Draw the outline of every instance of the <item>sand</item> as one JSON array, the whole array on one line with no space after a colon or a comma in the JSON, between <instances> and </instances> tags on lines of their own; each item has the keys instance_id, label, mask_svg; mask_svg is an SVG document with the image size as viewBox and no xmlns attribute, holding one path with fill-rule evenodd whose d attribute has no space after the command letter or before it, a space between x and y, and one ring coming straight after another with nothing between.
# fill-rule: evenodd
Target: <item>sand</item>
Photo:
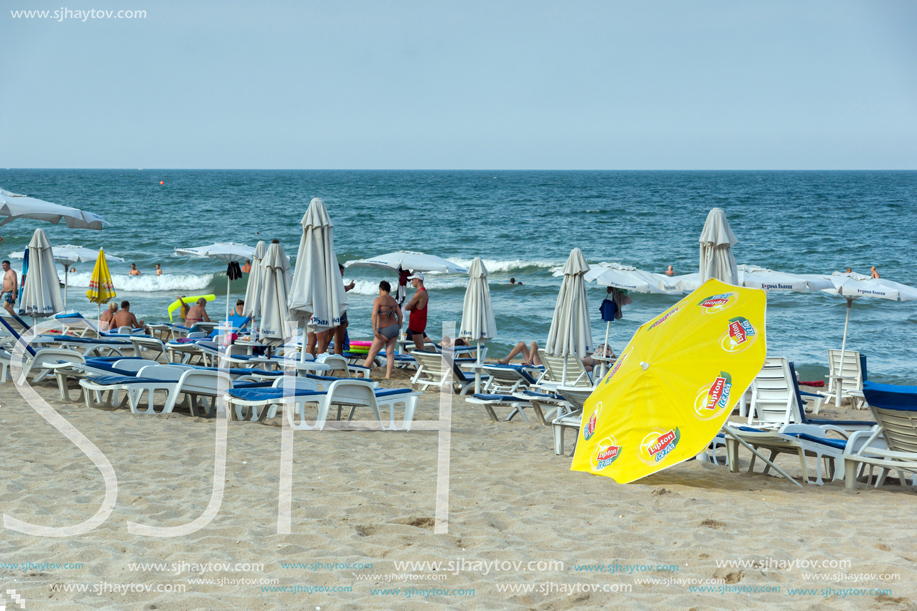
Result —
<instances>
[{"instance_id":1,"label":"sand","mask_svg":"<svg viewBox=\"0 0 917 611\"><path fill-rule=\"evenodd\" d=\"M105 453L118 476L118 502L106 522L85 535L60 538L30 536L3 529L0 550L0 592L10 609L19 609L8 590L24 598L24 609L479 609L736 609L772 607L790 609L912 609L915 605L914 492L895 484L848 493L841 482L802 488L772 476L727 473L726 469L693 460L630 485L569 470L569 457L554 456L550 428L517 420L494 424L483 411L454 398L448 534L433 534L438 442L437 432L302 432L295 435L292 535L277 535L280 419L265 424L229 422L226 490L215 519L193 534L168 539L129 535L126 522L175 527L198 518L209 504L213 479L215 421L180 412L165 416L137 416L127 410L107 411L61 402L54 382L35 385L43 397ZM84 454L41 418L8 382L0 388L0 423L4 456L0 473L0 513L41 525L64 526L84 521L97 512L104 490L102 475ZM415 419L436 420L439 395L426 393ZM401 561L444 562L438 571L398 568ZM78 568L9 566L24 563L79 563ZM794 476L801 473L795 456L777 461ZM828 416L865 417L866 413L831 409ZM804 566L806 562L848 563L844 568ZM123 586L150 587L151 591L121 593ZM723 566L728 562L759 562L748 566ZM898 575L884 581L863 574ZM378 591L406 587L396 595ZM301 591L266 591L281 586ZM531 586L532 592L506 590ZM144 568L131 563L164 564ZM691 592L698 585L711 591Z\"/></svg>"}]
</instances>

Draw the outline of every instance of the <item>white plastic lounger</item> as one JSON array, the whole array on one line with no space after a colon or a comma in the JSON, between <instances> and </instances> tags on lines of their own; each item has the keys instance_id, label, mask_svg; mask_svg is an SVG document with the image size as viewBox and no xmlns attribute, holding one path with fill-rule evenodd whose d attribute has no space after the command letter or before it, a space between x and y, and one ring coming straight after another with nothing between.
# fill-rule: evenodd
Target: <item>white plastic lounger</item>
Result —
<instances>
[{"instance_id":1,"label":"white plastic lounger","mask_svg":"<svg viewBox=\"0 0 917 611\"><path fill-rule=\"evenodd\" d=\"M843 354L843 363L841 363L841 350L828 350L829 372L827 389L818 393L824 396L824 403L837 403L837 385L840 384L841 396L841 402L850 399L857 410L866 407L863 391L864 378L860 352L846 350Z\"/></svg>"},{"instance_id":2,"label":"white plastic lounger","mask_svg":"<svg viewBox=\"0 0 917 611\"><path fill-rule=\"evenodd\" d=\"M814 425L789 424L778 431L770 431L745 427L730 429L735 435L756 449L763 448L772 452L763 474L767 474L776 455L782 453L793 453L799 456L805 483L813 483L809 480L805 456L816 456L816 477L815 484L822 485L821 460L825 459L827 476L833 480L844 478L843 456L847 441L829 438L824 430ZM726 436L726 441L729 471L738 473L738 441L731 436ZM749 467L749 472L753 471L756 455L753 455Z\"/></svg>"},{"instance_id":3,"label":"white plastic lounger","mask_svg":"<svg viewBox=\"0 0 917 611\"><path fill-rule=\"evenodd\" d=\"M539 349L539 355L545 368L545 375L538 381L538 386L544 390L551 391L558 386L581 387L593 387L591 375L586 370L581 360L574 355L563 357L555 357L546 354L543 349ZM565 357L567 364L567 377L563 377Z\"/></svg>"},{"instance_id":4,"label":"white plastic lounger","mask_svg":"<svg viewBox=\"0 0 917 611\"><path fill-rule=\"evenodd\" d=\"M19 379L19 383L24 383L29 376L33 376L32 383L38 383L54 371L53 366L62 361L70 363L81 363L86 361L80 352L58 348L42 348L35 350L30 345L24 353L22 374ZM9 372L13 353L3 350L0 353L0 383L5 383L10 376Z\"/></svg>"},{"instance_id":5,"label":"white plastic lounger","mask_svg":"<svg viewBox=\"0 0 917 611\"><path fill-rule=\"evenodd\" d=\"M412 385L420 385L422 391L432 386L440 389L446 382L449 366L442 354L413 351L412 355L418 364L418 368L411 380ZM451 369L452 382L457 394L464 395L470 390L474 388L475 382L474 376L462 370L457 364L453 363ZM484 385L489 380L489 376L481 375L481 381Z\"/></svg>"}]
</instances>

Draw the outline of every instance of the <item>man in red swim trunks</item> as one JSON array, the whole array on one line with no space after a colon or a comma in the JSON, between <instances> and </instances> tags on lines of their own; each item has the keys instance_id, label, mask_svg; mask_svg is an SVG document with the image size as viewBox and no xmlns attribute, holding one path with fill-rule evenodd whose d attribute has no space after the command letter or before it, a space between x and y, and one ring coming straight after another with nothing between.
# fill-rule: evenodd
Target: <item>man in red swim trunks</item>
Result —
<instances>
[{"instance_id":1,"label":"man in red swim trunks","mask_svg":"<svg viewBox=\"0 0 917 611\"><path fill-rule=\"evenodd\" d=\"M407 339L413 340L416 350L424 351L424 332L426 328L429 298L426 290L424 286L424 277L422 273L416 272L411 279L412 285L416 290L411 300L405 308L405 310L410 312L410 317L408 327L406 334Z\"/></svg>"}]
</instances>

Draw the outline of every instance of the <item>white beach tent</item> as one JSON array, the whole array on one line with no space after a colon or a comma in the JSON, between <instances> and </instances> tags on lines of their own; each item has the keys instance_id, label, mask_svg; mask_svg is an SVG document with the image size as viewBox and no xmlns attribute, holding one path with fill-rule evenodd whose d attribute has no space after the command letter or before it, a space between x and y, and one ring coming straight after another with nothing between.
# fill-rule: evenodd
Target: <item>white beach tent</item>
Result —
<instances>
[{"instance_id":1,"label":"white beach tent","mask_svg":"<svg viewBox=\"0 0 917 611\"><path fill-rule=\"evenodd\" d=\"M588 300L585 287L584 276L590 269L580 249L574 247L562 269L563 278L555 308L545 348L545 354L564 357L563 377L566 381L568 356L573 355L581 359L592 350L593 344L589 319Z\"/></svg>"},{"instance_id":2,"label":"white beach tent","mask_svg":"<svg viewBox=\"0 0 917 611\"><path fill-rule=\"evenodd\" d=\"M52 247L52 253L54 260L62 264L65 269L65 285L63 298L64 302L64 309L66 309L67 303L67 291L69 283L69 270L71 266L77 263L95 262L98 258L99 254L99 250L93 250L78 246L70 245ZM106 261L113 261L124 262L123 258L118 257L106 254ZM16 259L23 259L23 252L10 253L10 257Z\"/></svg>"},{"instance_id":3,"label":"white beach tent","mask_svg":"<svg viewBox=\"0 0 917 611\"><path fill-rule=\"evenodd\" d=\"M288 303L291 317L300 323L304 330L301 359L305 361L305 325L317 332L337 327L349 306L333 243L333 226L322 198L313 198L301 222L303 230L293 278L293 284Z\"/></svg>"},{"instance_id":4,"label":"white beach tent","mask_svg":"<svg viewBox=\"0 0 917 611\"><path fill-rule=\"evenodd\" d=\"M207 246L184 248L179 248L175 249L176 254L195 256L207 258L213 258L228 263L242 261L253 257L254 249L246 245L233 243L215 243ZM226 319L229 317L230 306L229 301L231 280L227 274L227 286Z\"/></svg>"},{"instance_id":5,"label":"white beach tent","mask_svg":"<svg viewBox=\"0 0 917 611\"><path fill-rule=\"evenodd\" d=\"M99 230L111 224L97 214L80 210L75 208L55 204L27 196L15 194L0 188L0 217L7 217L0 221L0 227L18 218L38 220L58 225L63 219L69 228L76 229L90 229Z\"/></svg>"},{"instance_id":6,"label":"white beach tent","mask_svg":"<svg viewBox=\"0 0 917 611\"><path fill-rule=\"evenodd\" d=\"M480 393L481 342L494 338L497 333L495 320L487 278L487 270L480 258L476 257L472 262L468 273L469 281L464 300L462 320L459 332L459 337L468 341L476 342L478 362L475 371L475 393Z\"/></svg>"},{"instance_id":7,"label":"white beach tent","mask_svg":"<svg viewBox=\"0 0 917 611\"><path fill-rule=\"evenodd\" d=\"M252 328L254 328L254 319L260 315L261 309L261 298L264 274L262 263L267 251L267 247L264 241L259 241L256 245L254 252L251 259L251 268L246 288L242 315L248 317L252 318Z\"/></svg>"},{"instance_id":8,"label":"white beach tent","mask_svg":"<svg viewBox=\"0 0 917 611\"><path fill-rule=\"evenodd\" d=\"M289 323L291 319L287 305L290 293L291 278L289 261L280 243L271 243L260 262L261 272L261 281L260 308L261 322L258 337L264 343L272 345L279 345L285 343L292 333Z\"/></svg>"},{"instance_id":9,"label":"white beach tent","mask_svg":"<svg viewBox=\"0 0 917 611\"><path fill-rule=\"evenodd\" d=\"M727 220L725 212L720 208L713 208L709 212L699 239L700 245L700 261L699 272L701 285L712 277L731 285L738 284L738 275L736 261L731 249L738 241L731 229Z\"/></svg>"},{"instance_id":10,"label":"white beach tent","mask_svg":"<svg viewBox=\"0 0 917 611\"><path fill-rule=\"evenodd\" d=\"M835 272L830 276L824 277L832 283L832 288L824 290L829 293L842 296L847 300L847 304L841 353L839 362L843 364L851 308L854 300L866 297L879 298L894 301L908 301L917 300L917 288L889 280L873 278L855 273L845 273ZM842 383L837 383L836 405L840 405Z\"/></svg>"},{"instance_id":11,"label":"white beach tent","mask_svg":"<svg viewBox=\"0 0 917 611\"><path fill-rule=\"evenodd\" d=\"M55 263L52 253L52 247L43 229L36 229L29 244L29 265L20 305L20 312L33 318L51 316L63 310L63 302L61 297L58 277L55 268Z\"/></svg>"}]
</instances>

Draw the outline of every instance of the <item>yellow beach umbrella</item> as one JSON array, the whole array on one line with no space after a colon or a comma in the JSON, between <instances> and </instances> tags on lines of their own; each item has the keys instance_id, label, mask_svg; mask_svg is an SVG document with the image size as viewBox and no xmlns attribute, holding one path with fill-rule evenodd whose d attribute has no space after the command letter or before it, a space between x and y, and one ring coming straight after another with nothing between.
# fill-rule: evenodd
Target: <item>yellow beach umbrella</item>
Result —
<instances>
[{"instance_id":1,"label":"yellow beach umbrella","mask_svg":"<svg viewBox=\"0 0 917 611\"><path fill-rule=\"evenodd\" d=\"M631 482L691 458L703 451L720 430L736 403L761 369L766 356L765 323L766 296L762 290L741 288L711 279L672 307L639 328L612 368L586 402L580 435L571 469L612 477L618 484Z\"/></svg>"},{"instance_id":2,"label":"yellow beach umbrella","mask_svg":"<svg viewBox=\"0 0 917 611\"><path fill-rule=\"evenodd\" d=\"M90 287L86 294L90 302L99 304L99 319L101 306L116 296L112 280L107 264L103 249L100 249L89 284Z\"/></svg>"}]
</instances>

